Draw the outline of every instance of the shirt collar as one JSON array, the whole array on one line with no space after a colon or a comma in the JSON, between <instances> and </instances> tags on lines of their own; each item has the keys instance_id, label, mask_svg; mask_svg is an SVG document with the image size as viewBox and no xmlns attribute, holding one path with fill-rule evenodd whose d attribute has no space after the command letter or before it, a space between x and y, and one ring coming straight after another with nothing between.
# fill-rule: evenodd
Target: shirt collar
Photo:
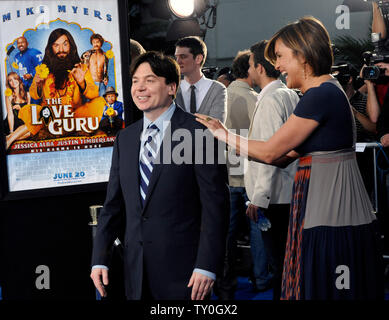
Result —
<instances>
[{"instance_id":1,"label":"shirt collar","mask_svg":"<svg viewBox=\"0 0 389 320\"><path fill-rule=\"evenodd\" d=\"M155 121L150 121L145 115L143 118L143 134L149 126L153 124L154 124L158 127L160 131L159 132L163 134L165 131L168 125L166 122L170 123L170 121L176 108L176 106L174 102L173 102L166 111L159 116Z\"/></svg>"},{"instance_id":2,"label":"shirt collar","mask_svg":"<svg viewBox=\"0 0 389 320\"><path fill-rule=\"evenodd\" d=\"M195 83L193 85L199 90L207 83L209 79L208 80L204 75L204 73L199 80ZM191 84L187 81L184 78L181 82L181 88L183 92L190 90Z\"/></svg>"},{"instance_id":3,"label":"shirt collar","mask_svg":"<svg viewBox=\"0 0 389 320\"><path fill-rule=\"evenodd\" d=\"M235 81L231 82L230 86L235 87L240 87L249 89L254 90L247 82L239 80L233 80Z\"/></svg>"},{"instance_id":4,"label":"shirt collar","mask_svg":"<svg viewBox=\"0 0 389 320\"><path fill-rule=\"evenodd\" d=\"M259 101L265 93L273 88L273 87L278 86L282 83L282 81L278 79L276 80L274 80L266 85L260 92L257 98L257 101Z\"/></svg>"}]
</instances>

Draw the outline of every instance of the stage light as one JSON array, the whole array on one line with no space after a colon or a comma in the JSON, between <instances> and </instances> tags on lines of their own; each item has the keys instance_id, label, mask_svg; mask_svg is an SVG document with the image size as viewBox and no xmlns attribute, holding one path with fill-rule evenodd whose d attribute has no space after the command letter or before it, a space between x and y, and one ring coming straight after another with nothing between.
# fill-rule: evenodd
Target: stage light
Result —
<instances>
[{"instance_id":1,"label":"stage light","mask_svg":"<svg viewBox=\"0 0 389 320\"><path fill-rule=\"evenodd\" d=\"M173 14L179 18L185 18L189 17L194 13L195 5L195 0L168 0L168 3L169 7Z\"/></svg>"},{"instance_id":2,"label":"stage light","mask_svg":"<svg viewBox=\"0 0 389 320\"><path fill-rule=\"evenodd\" d=\"M219 0L154 0L150 8L150 13L152 17L171 21L169 28L168 26L166 41L175 41L181 37L190 36L198 36L204 39L207 29L215 28L216 22L216 8Z\"/></svg>"}]
</instances>

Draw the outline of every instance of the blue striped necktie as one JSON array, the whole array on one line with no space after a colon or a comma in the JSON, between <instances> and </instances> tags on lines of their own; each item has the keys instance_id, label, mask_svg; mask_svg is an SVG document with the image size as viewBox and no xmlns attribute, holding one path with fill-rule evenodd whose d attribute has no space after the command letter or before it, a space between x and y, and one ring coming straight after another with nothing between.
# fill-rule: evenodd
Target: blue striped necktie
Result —
<instances>
[{"instance_id":1,"label":"blue striped necktie","mask_svg":"<svg viewBox=\"0 0 389 320\"><path fill-rule=\"evenodd\" d=\"M144 206L145 201L148 187L153 169L154 163L157 153L157 145L155 137L159 131L159 128L155 124L151 124L145 131L145 135L147 135L147 139L144 144L142 152L140 158L140 193L142 201L142 206Z\"/></svg>"}]
</instances>

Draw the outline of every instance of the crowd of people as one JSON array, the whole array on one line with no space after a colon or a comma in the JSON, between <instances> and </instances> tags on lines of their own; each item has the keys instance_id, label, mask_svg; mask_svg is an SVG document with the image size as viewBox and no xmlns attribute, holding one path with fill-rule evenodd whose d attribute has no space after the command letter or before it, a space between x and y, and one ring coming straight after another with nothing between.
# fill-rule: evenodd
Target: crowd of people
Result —
<instances>
[{"instance_id":1,"label":"crowd of people","mask_svg":"<svg viewBox=\"0 0 389 320\"><path fill-rule=\"evenodd\" d=\"M213 288L220 300L233 300L237 285L236 255L239 218L246 217L249 223L253 290L264 291L273 288L273 300L352 299L382 299L384 295L384 277L380 225L371 202L372 183L370 170L372 165L371 158L355 152L356 142L379 140L384 147L389 146L388 96L378 97L376 84L368 79L363 87L355 86L359 71L349 67L349 76L341 80L332 74L334 59L329 35L323 24L315 17L304 17L282 28L269 40L262 40L247 49L238 52L231 66L221 69L216 80L206 78L202 71L207 55L206 45L199 37L181 38L176 44L174 58L152 51L146 52L138 42L131 41L132 105L141 111L142 119L117 133L106 200L101 213L93 253L91 278L103 298L107 293L110 248L121 226L125 224L124 249L124 274L127 299L208 299ZM222 142L227 145L227 165L216 163L165 164L156 161L159 155L165 153L164 144L177 145L177 140L167 138L163 121L167 121L173 129L184 128L190 131L207 128L215 138L215 147ZM207 151L195 144L189 144L193 153L204 155ZM389 64L379 63L380 67L389 74Z\"/></svg>"}]
</instances>

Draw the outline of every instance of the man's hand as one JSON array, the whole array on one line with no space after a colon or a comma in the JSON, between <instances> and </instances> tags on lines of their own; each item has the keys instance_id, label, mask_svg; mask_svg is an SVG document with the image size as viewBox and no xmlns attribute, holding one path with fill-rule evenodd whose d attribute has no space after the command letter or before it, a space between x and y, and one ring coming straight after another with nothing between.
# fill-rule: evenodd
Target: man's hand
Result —
<instances>
[{"instance_id":1,"label":"man's hand","mask_svg":"<svg viewBox=\"0 0 389 320\"><path fill-rule=\"evenodd\" d=\"M389 134L386 134L382 136L380 140L380 141L383 146L384 147L388 147L389 145Z\"/></svg>"},{"instance_id":2,"label":"man's hand","mask_svg":"<svg viewBox=\"0 0 389 320\"><path fill-rule=\"evenodd\" d=\"M41 78L37 75L36 74L33 80L33 82L35 82L37 87L40 89L41 89L45 80Z\"/></svg>"},{"instance_id":3,"label":"man's hand","mask_svg":"<svg viewBox=\"0 0 389 320\"><path fill-rule=\"evenodd\" d=\"M106 76L103 80L103 83L106 87L108 84L108 79Z\"/></svg>"},{"instance_id":4,"label":"man's hand","mask_svg":"<svg viewBox=\"0 0 389 320\"><path fill-rule=\"evenodd\" d=\"M90 276L91 277L96 288L102 297L106 297L107 295L106 291L104 286L108 285L108 270L103 268L94 268L96 269L92 269Z\"/></svg>"},{"instance_id":5,"label":"man's hand","mask_svg":"<svg viewBox=\"0 0 389 320\"><path fill-rule=\"evenodd\" d=\"M79 63L75 65L75 66L71 71L71 73L78 84L83 91L85 88L85 76L87 69L83 70L82 68L82 64L80 63Z\"/></svg>"},{"instance_id":6,"label":"man's hand","mask_svg":"<svg viewBox=\"0 0 389 320\"><path fill-rule=\"evenodd\" d=\"M197 272L193 272L193 273L188 284L188 287L192 287L192 291L191 298L193 300L203 300L205 296L209 293L213 286L214 282L212 279L202 274Z\"/></svg>"},{"instance_id":7,"label":"man's hand","mask_svg":"<svg viewBox=\"0 0 389 320\"><path fill-rule=\"evenodd\" d=\"M252 221L257 222L258 220L258 215L257 211L259 207L256 206L250 203L246 211L246 214Z\"/></svg>"}]
</instances>

